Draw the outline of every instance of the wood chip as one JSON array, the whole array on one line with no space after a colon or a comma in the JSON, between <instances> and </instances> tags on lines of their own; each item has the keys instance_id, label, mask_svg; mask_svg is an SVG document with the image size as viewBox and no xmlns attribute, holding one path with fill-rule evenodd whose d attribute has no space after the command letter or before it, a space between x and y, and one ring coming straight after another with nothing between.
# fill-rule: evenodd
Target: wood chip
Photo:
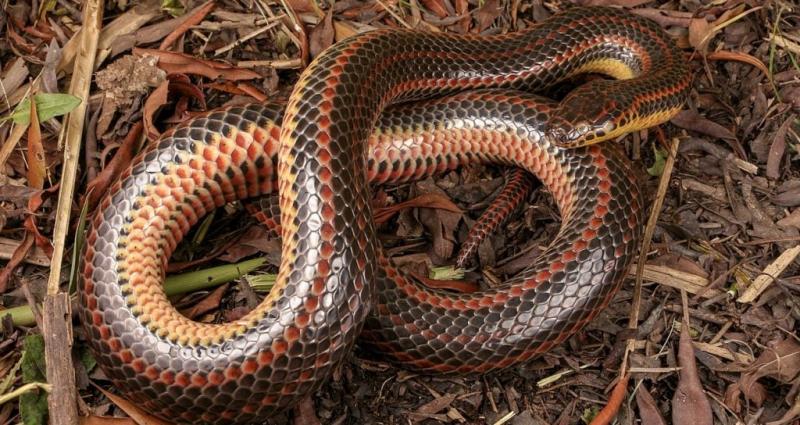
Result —
<instances>
[{"instance_id":1,"label":"wood chip","mask_svg":"<svg viewBox=\"0 0 800 425\"><path fill-rule=\"evenodd\" d=\"M669 267L652 265L649 264L644 266L644 271L643 275L645 280L652 281L660 284L678 289L686 290L688 293L695 294L700 293L703 289L701 297L712 298L722 293L718 290L714 289L704 289L709 284L709 280L703 277L673 269ZM630 277L635 277L635 271L633 267L629 273Z\"/></svg>"},{"instance_id":2,"label":"wood chip","mask_svg":"<svg viewBox=\"0 0 800 425\"><path fill-rule=\"evenodd\" d=\"M762 271L762 272L736 301L741 303L749 303L755 300L797 257L800 253L800 245L797 245L785 251L775 260Z\"/></svg>"}]
</instances>

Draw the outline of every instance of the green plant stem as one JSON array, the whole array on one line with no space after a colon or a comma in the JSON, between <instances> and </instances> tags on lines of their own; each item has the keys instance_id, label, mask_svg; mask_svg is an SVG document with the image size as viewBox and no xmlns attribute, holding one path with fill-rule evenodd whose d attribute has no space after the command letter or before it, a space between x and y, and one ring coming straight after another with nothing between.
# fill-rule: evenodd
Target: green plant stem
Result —
<instances>
[{"instance_id":1,"label":"green plant stem","mask_svg":"<svg viewBox=\"0 0 800 425\"><path fill-rule=\"evenodd\" d=\"M266 258L257 258L238 263L220 266L167 277L164 284L165 293L170 296L186 293L198 290L212 288L239 278L266 263ZM10 315L14 326L34 326L35 320L32 311L29 306L25 305L4 310L0 310L0 318L6 315Z\"/></svg>"}]
</instances>

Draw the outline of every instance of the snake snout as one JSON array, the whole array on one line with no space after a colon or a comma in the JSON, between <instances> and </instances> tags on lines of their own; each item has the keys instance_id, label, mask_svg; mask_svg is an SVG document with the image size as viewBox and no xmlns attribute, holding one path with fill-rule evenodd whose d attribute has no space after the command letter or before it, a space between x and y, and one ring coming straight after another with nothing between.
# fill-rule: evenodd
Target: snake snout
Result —
<instances>
[{"instance_id":1,"label":"snake snout","mask_svg":"<svg viewBox=\"0 0 800 425\"><path fill-rule=\"evenodd\" d=\"M561 104L558 111L550 124L549 134L556 145L563 148L575 148L601 142L616 136L618 131L617 121L622 114L618 103L613 100L596 100L583 96L575 96L564 100Z\"/></svg>"}]
</instances>

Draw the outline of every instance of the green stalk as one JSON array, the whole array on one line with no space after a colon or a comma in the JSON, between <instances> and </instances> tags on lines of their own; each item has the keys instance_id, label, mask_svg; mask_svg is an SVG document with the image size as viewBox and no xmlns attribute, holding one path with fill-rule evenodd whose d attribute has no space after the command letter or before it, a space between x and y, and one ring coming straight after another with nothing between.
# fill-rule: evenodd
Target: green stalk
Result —
<instances>
[{"instance_id":1,"label":"green stalk","mask_svg":"<svg viewBox=\"0 0 800 425\"><path fill-rule=\"evenodd\" d=\"M230 264L167 277L164 284L165 293L169 296L181 294L203 289L209 289L237 279L261 266L266 262L266 258L256 258L235 264ZM0 317L10 314L14 326L35 326L34 314L28 305L6 309L0 311Z\"/></svg>"}]
</instances>

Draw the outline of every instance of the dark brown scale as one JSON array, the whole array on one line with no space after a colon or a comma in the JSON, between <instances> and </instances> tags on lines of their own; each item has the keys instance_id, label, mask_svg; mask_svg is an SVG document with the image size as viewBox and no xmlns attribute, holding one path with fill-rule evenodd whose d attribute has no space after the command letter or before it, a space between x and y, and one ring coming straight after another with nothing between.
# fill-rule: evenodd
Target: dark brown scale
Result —
<instances>
[{"instance_id":1,"label":"dark brown scale","mask_svg":"<svg viewBox=\"0 0 800 425\"><path fill-rule=\"evenodd\" d=\"M684 102L689 76L676 48L655 24L612 8L575 8L523 33L489 38L403 31L378 31L357 35L325 51L302 75L288 106L275 160L278 106L234 108L187 123L138 158L104 198L91 224L83 257L80 314L99 364L124 394L161 418L190 423L252 423L291 405L320 386L349 352L365 324L364 343L407 367L423 371L480 372L511 366L557 344L594 317L619 286L639 239L642 204L623 157L613 148L586 147L566 152L553 143L572 143L563 136L575 133L567 116L553 116L553 103L509 93L478 92L406 109L395 125L420 145L439 143L425 153L376 159L367 171L368 137L383 108L389 103L435 96L471 88L496 87L541 89L568 77L604 54L641 73L607 93L627 120L639 112L629 106L645 93L664 109ZM555 196L565 221L553 243L530 268L498 289L458 296L431 291L406 279L389 266L377 244L370 211L368 181L395 181L428 175L435 170L477 161L519 166L536 175ZM275 192L275 175L280 192L283 251L278 281L265 302L233 324L207 324L192 322L176 312L160 288L168 258L189 227L210 210L240 198ZM597 125L596 105L578 119ZM452 138L430 136L445 130ZM408 130L408 124L422 125L422 130ZM621 117L610 114L616 128Z\"/></svg>"}]
</instances>

